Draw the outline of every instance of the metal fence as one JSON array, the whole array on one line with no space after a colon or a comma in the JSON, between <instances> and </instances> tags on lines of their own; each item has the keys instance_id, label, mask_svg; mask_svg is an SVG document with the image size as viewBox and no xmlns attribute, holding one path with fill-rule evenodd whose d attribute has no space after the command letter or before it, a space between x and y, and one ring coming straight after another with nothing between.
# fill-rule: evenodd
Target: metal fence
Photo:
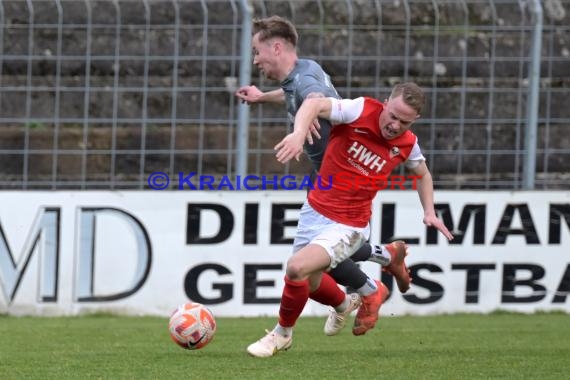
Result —
<instances>
[{"instance_id":1,"label":"metal fence","mask_svg":"<svg viewBox=\"0 0 570 380\"><path fill-rule=\"evenodd\" d=\"M531 165L536 189L569 188L570 110L568 103L570 76L570 0L523 1L511 0L353 0L288 1L98 0L69 1L61 0L0 1L0 189L145 189L149 173L161 171L176 179L176 172L235 176L237 157L244 157L248 174L306 174L307 162L283 167L274 160L272 147L288 130L285 108L267 105L250 107L247 151L239 148L238 103L233 94L239 82L240 69L252 64L249 56L240 64L242 22L247 19L244 4L254 18L278 14L292 20L300 31L299 56L316 59L331 75L342 97L372 96L384 100L395 82L414 79L428 92L428 103L422 119L414 127L438 188L522 189L524 168ZM532 99L533 26L537 25L536 5L543 11L538 39L541 45L536 99ZM251 81L265 90L277 87L254 71ZM526 133L532 109L537 111L537 131Z\"/></svg>"}]
</instances>

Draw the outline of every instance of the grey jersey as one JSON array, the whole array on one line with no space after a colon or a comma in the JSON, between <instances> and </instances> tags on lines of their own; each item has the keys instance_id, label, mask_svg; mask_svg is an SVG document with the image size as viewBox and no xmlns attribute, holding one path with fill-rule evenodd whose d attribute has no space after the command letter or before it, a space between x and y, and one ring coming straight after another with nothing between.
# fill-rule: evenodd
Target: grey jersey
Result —
<instances>
[{"instance_id":1,"label":"grey jersey","mask_svg":"<svg viewBox=\"0 0 570 380\"><path fill-rule=\"evenodd\" d=\"M320 93L327 97L331 97L340 98L330 79L330 77L322 68L319 64L312 60L303 59L299 59L294 68L287 78L281 82L281 86L284 91L286 100L288 114L292 122L303 101L310 93ZM318 171L320 168L328 140L331 126L329 120L319 119L321 139L315 139L312 145L305 143L304 150L310 159L314 169Z\"/></svg>"}]
</instances>

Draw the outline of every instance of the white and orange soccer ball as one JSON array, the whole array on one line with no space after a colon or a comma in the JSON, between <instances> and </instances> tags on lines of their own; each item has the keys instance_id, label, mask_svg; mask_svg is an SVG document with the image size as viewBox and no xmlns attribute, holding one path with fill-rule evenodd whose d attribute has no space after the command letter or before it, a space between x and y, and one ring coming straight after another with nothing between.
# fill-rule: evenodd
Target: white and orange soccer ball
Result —
<instances>
[{"instance_id":1,"label":"white and orange soccer ball","mask_svg":"<svg viewBox=\"0 0 570 380\"><path fill-rule=\"evenodd\" d=\"M174 342L185 349L194 350L203 348L212 341L216 331L216 324L214 316L208 308L200 303L193 302L189 302L179 306L172 314L169 321L169 332L171 337Z\"/></svg>"}]
</instances>

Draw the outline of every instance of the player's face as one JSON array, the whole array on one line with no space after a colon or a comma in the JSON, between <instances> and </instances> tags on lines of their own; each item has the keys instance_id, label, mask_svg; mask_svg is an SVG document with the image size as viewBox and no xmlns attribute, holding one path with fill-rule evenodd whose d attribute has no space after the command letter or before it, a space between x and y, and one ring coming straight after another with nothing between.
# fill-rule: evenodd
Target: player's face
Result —
<instances>
[{"instance_id":1,"label":"player's face","mask_svg":"<svg viewBox=\"0 0 570 380\"><path fill-rule=\"evenodd\" d=\"M391 98L385 103L385 107L380 116L380 126L381 134L385 139L390 140L398 137L408 130L419 116L415 110L404 102L402 96L399 96L395 98Z\"/></svg>"},{"instance_id":2,"label":"player's face","mask_svg":"<svg viewBox=\"0 0 570 380\"><path fill-rule=\"evenodd\" d=\"M276 69L278 63L277 56L275 53L274 41L271 40L259 41L259 32L253 36L252 42L253 58L253 64L264 74L267 79L278 80Z\"/></svg>"}]
</instances>

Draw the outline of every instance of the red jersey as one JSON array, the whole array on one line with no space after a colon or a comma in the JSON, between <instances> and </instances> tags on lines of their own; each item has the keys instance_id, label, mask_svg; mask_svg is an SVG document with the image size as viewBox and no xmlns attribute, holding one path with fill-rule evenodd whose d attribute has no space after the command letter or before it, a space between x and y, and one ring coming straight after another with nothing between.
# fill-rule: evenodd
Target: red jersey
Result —
<instances>
[{"instance_id":1,"label":"red jersey","mask_svg":"<svg viewBox=\"0 0 570 380\"><path fill-rule=\"evenodd\" d=\"M417 137L409 130L393 140L385 140L380 133L379 117L385 106L380 102L371 98L360 98L353 101L333 101L333 109L347 104L352 107L359 101L357 113L353 121L336 125L331 130L329 140L317 181L319 181L309 193L308 202L316 211L334 221L356 227L365 227L370 221L372 202L377 192L384 187L393 169L408 159L414 147L414 159L423 159L417 143Z\"/></svg>"}]
</instances>

